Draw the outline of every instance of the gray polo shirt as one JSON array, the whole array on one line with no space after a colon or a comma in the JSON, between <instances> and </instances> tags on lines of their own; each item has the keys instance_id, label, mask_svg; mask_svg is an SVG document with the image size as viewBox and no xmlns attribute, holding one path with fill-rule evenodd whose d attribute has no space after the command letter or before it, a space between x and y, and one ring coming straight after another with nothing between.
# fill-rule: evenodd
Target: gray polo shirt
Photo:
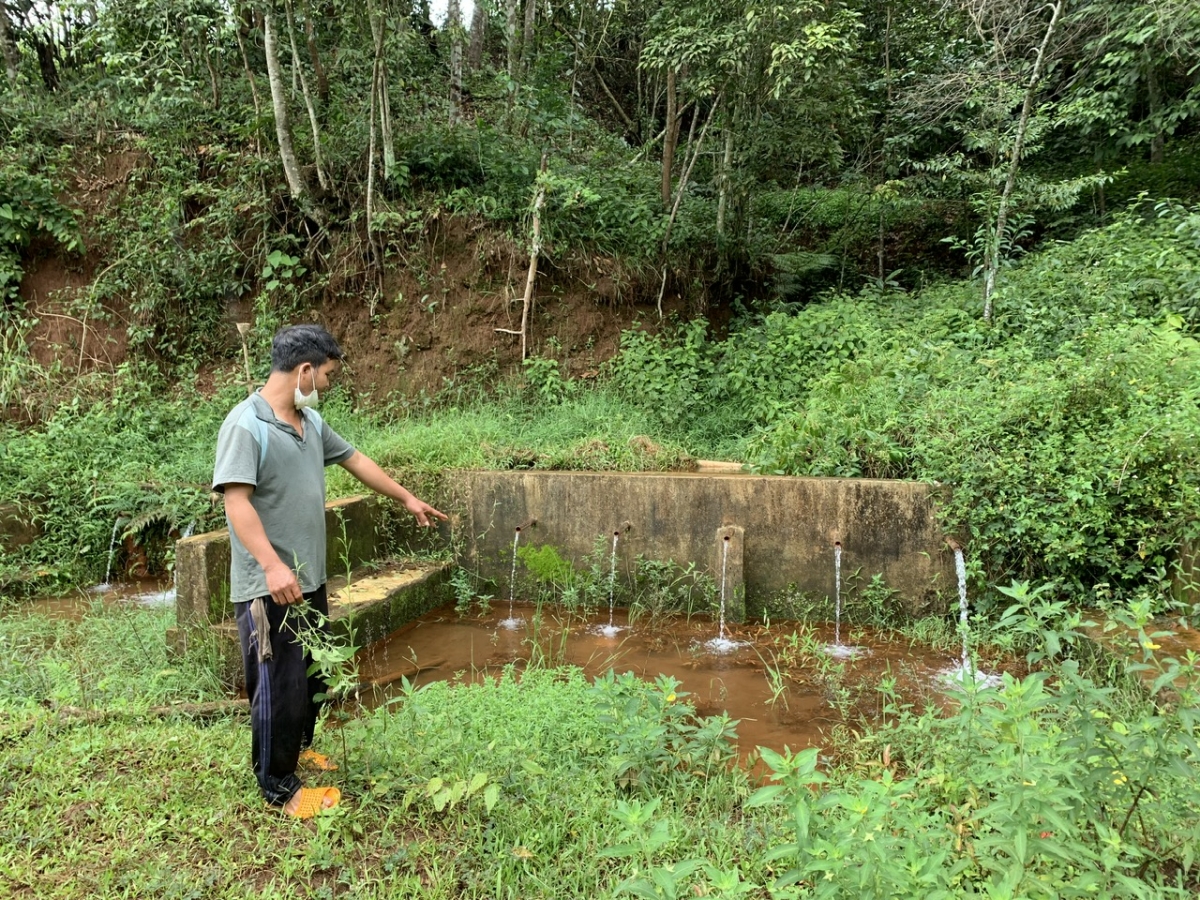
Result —
<instances>
[{"instance_id":1,"label":"gray polo shirt","mask_svg":"<svg viewBox=\"0 0 1200 900\"><path fill-rule=\"evenodd\" d=\"M290 425L277 419L268 402L257 392L238 405L227 416L219 432L212 489L223 493L226 485L238 483L255 486L250 502L260 517L267 536L280 558L295 571L303 593L314 591L326 582L325 485L324 467L346 461L355 453L354 448L327 425L313 409L302 410L304 425L303 437ZM243 602L268 594L264 571L230 528L232 554L230 580L232 602Z\"/></svg>"}]
</instances>

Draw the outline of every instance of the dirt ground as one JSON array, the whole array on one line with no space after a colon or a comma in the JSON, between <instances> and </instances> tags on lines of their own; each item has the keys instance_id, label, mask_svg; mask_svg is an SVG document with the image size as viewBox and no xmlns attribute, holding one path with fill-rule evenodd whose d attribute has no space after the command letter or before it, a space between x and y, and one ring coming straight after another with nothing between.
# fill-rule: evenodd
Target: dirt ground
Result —
<instances>
[{"instance_id":1,"label":"dirt ground","mask_svg":"<svg viewBox=\"0 0 1200 900\"><path fill-rule=\"evenodd\" d=\"M419 248L385 271L374 307L361 291L331 288L323 301L300 318L325 324L348 352L348 376L354 391L375 400L432 396L465 380L489 382L521 370L520 330L528 261L527 253L505 237L473 223L453 220L432 222ZM528 355L557 359L564 376L581 379L595 377L601 365L618 351L622 331L636 326L659 327L658 273L629 273L611 259L578 254L567 261L541 260L528 333ZM112 371L127 358L129 312L121 297L104 302L87 315L86 290L105 263L96 252L74 258L55 254L50 246L31 246L20 294L37 323L28 336L31 357L44 366L59 362L66 372ZM254 319L251 298L239 298L224 310L228 358L241 360L236 323ZM668 286L661 299L663 316L686 313L686 303ZM96 190L109 190L132 170L132 163L106 178Z\"/></svg>"}]
</instances>

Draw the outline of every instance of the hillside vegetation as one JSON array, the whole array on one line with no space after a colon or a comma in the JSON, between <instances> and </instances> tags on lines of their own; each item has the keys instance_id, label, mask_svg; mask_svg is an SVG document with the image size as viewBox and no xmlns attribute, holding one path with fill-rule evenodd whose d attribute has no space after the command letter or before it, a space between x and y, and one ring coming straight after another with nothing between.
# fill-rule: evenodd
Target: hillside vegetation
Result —
<instances>
[{"instance_id":1,"label":"hillside vegetation","mask_svg":"<svg viewBox=\"0 0 1200 900\"><path fill-rule=\"evenodd\" d=\"M420 471L458 465L671 469L708 455L737 459L763 472L921 479L942 484L946 527L969 542L976 587L1034 578L1095 602L1139 598L1164 610L1179 547L1197 536L1195 333L1200 320L1196 47L1200 16L1189 4L838 0L734 9L704 2L450 10L435 23L421 4L326 8L298 2L252 6L127 0L96 9L68 4L0 5L7 76L0 107L0 395L4 494L41 523L42 538L3 556L5 570L26 585L85 583L104 573L112 532L153 549L151 567L170 565L170 535L220 521L205 495L213 432L248 380L261 379L270 335L282 323L316 318L341 336L351 353L350 379L328 413L338 426L391 466Z\"/></svg>"}]
</instances>

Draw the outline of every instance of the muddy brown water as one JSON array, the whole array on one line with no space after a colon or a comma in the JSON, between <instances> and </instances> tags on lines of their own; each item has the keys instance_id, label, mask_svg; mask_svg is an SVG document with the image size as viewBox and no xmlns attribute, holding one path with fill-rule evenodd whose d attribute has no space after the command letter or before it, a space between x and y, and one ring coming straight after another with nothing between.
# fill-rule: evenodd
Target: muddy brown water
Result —
<instances>
[{"instance_id":1,"label":"muddy brown water","mask_svg":"<svg viewBox=\"0 0 1200 900\"><path fill-rule=\"evenodd\" d=\"M107 606L173 607L175 602L175 591L172 582L150 578L139 580L97 585L87 590L77 590L59 596L41 597L29 602L14 602L3 611L16 614L37 615L72 621L78 621L91 611L97 603Z\"/></svg>"},{"instance_id":2,"label":"muddy brown water","mask_svg":"<svg viewBox=\"0 0 1200 900\"><path fill-rule=\"evenodd\" d=\"M896 676L908 698L945 694L938 676L958 664L955 654L911 646L906 638L846 627L842 634L862 652L851 658L837 661L821 650L833 641L833 628L796 623L734 627L725 636L746 644L723 655L710 652L703 644L717 635L717 624L707 617L629 621L626 610L616 610L612 624L623 629L612 637L596 631L609 623L608 611L587 618L517 602L513 615L522 622L515 630L501 626L509 612L507 604L497 604L489 614L460 616L451 606L434 610L363 650L358 655L360 681L387 681L398 672L432 664L409 678L416 685L442 680L479 683L511 666L519 670L532 661L579 666L591 678L612 670L651 680L662 674L674 677L699 715L727 714L738 721L739 751L744 757L759 746L794 751L827 743L827 731L844 720L832 700L867 713L880 702L875 687L883 676ZM398 681L362 694L364 706L377 706L401 692ZM780 673L773 688L771 670Z\"/></svg>"}]
</instances>

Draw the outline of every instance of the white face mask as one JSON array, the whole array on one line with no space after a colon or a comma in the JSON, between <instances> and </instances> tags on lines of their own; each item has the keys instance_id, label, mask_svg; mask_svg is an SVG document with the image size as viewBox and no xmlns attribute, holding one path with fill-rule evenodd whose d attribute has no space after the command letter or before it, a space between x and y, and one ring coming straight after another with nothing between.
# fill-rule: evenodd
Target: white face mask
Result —
<instances>
[{"instance_id":1,"label":"white face mask","mask_svg":"<svg viewBox=\"0 0 1200 900\"><path fill-rule=\"evenodd\" d=\"M300 385L301 377L298 373L297 381L297 385L294 392L294 404L297 410L301 410L307 408L316 408L319 403L319 399L318 392L315 385L315 369L312 373L313 390L310 394L304 394L301 390Z\"/></svg>"}]
</instances>

